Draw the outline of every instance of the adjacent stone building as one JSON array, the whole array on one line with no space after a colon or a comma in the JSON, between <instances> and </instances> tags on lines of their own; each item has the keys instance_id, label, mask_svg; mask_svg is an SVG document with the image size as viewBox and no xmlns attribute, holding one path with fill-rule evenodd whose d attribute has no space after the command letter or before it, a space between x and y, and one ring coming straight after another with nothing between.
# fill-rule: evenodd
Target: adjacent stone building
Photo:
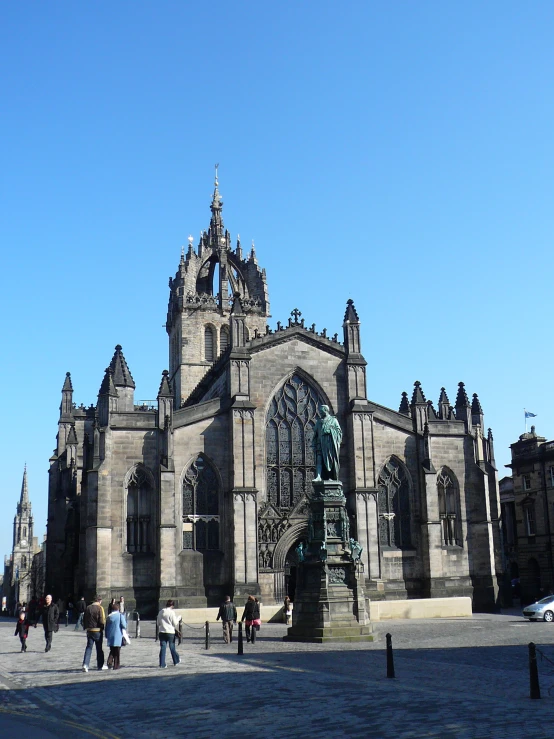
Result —
<instances>
[{"instance_id":1,"label":"adjacent stone building","mask_svg":"<svg viewBox=\"0 0 554 739\"><path fill-rule=\"evenodd\" d=\"M453 408L443 388L436 408L416 381L411 399L403 392L399 411L383 407L366 397L367 362L361 351L360 321L352 300L347 300L341 335L319 331L294 308L288 320L269 327L270 308L266 272L259 266L254 246L245 254L238 238L234 246L222 220L222 203L216 178L209 227L195 249L191 241L170 281L166 327L169 344L169 370L163 370L156 402L143 404L135 401L135 384L119 344L100 385L97 403L75 408L69 372L63 385L56 451L50 461L47 567L47 587L58 595L100 592L104 597L121 596L144 612L153 610L170 595L182 607L217 603L226 592L238 597L255 592L267 603L280 601L287 592L294 596L296 560L295 548L308 532L307 498L314 474L313 431L321 403L329 406L344 430L340 473L347 499L352 531L362 546L367 595L372 599L470 595L477 610L496 607L500 544L498 487L491 432L484 433L483 411L475 394L471 403L461 382Z\"/></svg>"},{"instance_id":2,"label":"adjacent stone building","mask_svg":"<svg viewBox=\"0 0 554 739\"><path fill-rule=\"evenodd\" d=\"M518 579L522 603L529 603L554 590L553 545L554 523L554 442L538 435L533 425L531 431L522 434L517 442L511 445L512 459L511 463L512 477L502 479L502 499L504 546L512 580Z\"/></svg>"}]
</instances>

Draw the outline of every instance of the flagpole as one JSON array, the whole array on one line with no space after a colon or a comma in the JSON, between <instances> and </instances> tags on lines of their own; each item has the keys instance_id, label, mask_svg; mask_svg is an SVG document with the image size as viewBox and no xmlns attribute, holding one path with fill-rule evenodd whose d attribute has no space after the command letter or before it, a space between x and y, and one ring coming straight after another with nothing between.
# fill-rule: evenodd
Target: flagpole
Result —
<instances>
[{"instance_id":1,"label":"flagpole","mask_svg":"<svg viewBox=\"0 0 554 739\"><path fill-rule=\"evenodd\" d=\"M525 433L527 433L527 417L526 410L524 407L525 428Z\"/></svg>"}]
</instances>

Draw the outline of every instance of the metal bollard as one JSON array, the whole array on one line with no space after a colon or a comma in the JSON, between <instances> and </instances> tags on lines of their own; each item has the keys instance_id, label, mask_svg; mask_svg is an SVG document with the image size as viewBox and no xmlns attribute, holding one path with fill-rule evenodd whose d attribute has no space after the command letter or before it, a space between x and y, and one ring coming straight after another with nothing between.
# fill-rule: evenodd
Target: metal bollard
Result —
<instances>
[{"instance_id":1,"label":"metal bollard","mask_svg":"<svg viewBox=\"0 0 554 739\"><path fill-rule=\"evenodd\" d=\"M393 652L392 645L392 638L390 633L386 633L386 643L387 665L387 678L395 678L395 673Z\"/></svg>"},{"instance_id":2,"label":"metal bollard","mask_svg":"<svg viewBox=\"0 0 554 739\"><path fill-rule=\"evenodd\" d=\"M159 640L159 628L156 620L155 629L155 642Z\"/></svg>"},{"instance_id":3,"label":"metal bollard","mask_svg":"<svg viewBox=\"0 0 554 739\"><path fill-rule=\"evenodd\" d=\"M205 648L207 651L210 647L210 634L209 621L205 621Z\"/></svg>"},{"instance_id":4,"label":"metal bollard","mask_svg":"<svg viewBox=\"0 0 554 739\"><path fill-rule=\"evenodd\" d=\"M530 689L530 699L541 699L536 652L536 645L532 642L528 644L529 656Z\"/></svg>"},{"instance_id":5,"label":"metal bollard","mask_svg":"<svg viewBox=\"0 0 554 739\"><path fill-rule=\"evenodd\" d=\"M238 622L238 654L241 655L243 654L243 639L242 622Z\"/></svg>"},{"instance_id":6,"label":"metal bollard","mask_svg":"<svg viewBox=\"0 0 554 739\"><path fill-rule=\"evenodd\" d=\"M136 629L135 638L139 639L141 634L140 625L140 616L138 612L134 610L133 614L136 614Z\"/></svg>"}]
</instances>

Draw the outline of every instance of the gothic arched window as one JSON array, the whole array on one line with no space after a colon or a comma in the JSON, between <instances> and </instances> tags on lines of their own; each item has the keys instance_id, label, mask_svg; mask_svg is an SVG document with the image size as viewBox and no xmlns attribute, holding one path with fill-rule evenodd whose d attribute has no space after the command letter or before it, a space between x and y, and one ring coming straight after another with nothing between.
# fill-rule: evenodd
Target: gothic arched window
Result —
<instances>
[{"instance_id":1,"label":"gothic arched window","mask_svg":"<svg viewBox=\"0 0 554 739\"><path fill-rule=\"evenodd\" d=\"M459 494L457 482L453 473L446 468L442 468L437 477L437 485L439 508L439 516L441 521L443 545L448 546L462 546L462 537L461 518L459 502Z\"/></svg>"},{"instance_id":2,"label":"gothic arched window","mask_svg":"<svg viewBox=\"0 0 554 739\"><path fill-rule=\"evenodd\" d=\"M151 532L152 516L151 510L153 491L146 471L139 467L135 467L130 474L127 485L127 551L131 553L146 553L151 551L152 531Z\"/></svg>"},{"instance_id":3,"label":"gothic arched window","mask_svg":"<svg viewBox=\"0 0 554 739\"><path fill-rule=\"evenodd\" d=\"M315 460L313 446L313 435L319 406L327 403L316 390L298 374L293 374L277 392L271 402L268 412L266 426L267 500L278 508L291 509L309 489L311 481L315 475Z\"/></svg>"},{"instance_id":4,"label":"gothic arched window","mask_svg":"<svg viewBox=\"0 0 554 739\"><path fill-rule=\"evenodd\" d=\"M21 566L20 564L21 569L26 569L27 567L27 559L25 555L24 554L21 558Z\"/></svg>"},{"instance_id":5,"label":"gothic arched window","mask_svg":"<svg viewBox=\"0 0 554 739\"><path fill-rule=\"evenodd\" d=\"M219 550L219 486L218 477L214 469L203 454L199 454L186 471L183 482L183 549L207 550Z\"/></svg>"},{"instance_id":6,"label":"gothic arched window","mask_svg":"<svg viewBox=\"0 0 554 739\"><path fill-rule=\"evenodd\" d=\"M22 538L25 539L27 538L27 530L26 526L23 526L22 533Z\"/></svg>"},{"instance_id":7,"label":"gothic arched window","mask_svg":"<svg viewBox=\"0 0 554 739\"><path fill-rule=\"evenodd\" d=\"M215 358L216 345L214 329L210 326L206 326L204 333L204 355L205 361L209 362L213 362Z\"/></svg>"},{"instance_id":8,"label":"gothic arched window","mask_svg":"<svg viewBox=\"0 0 554 739\"><path fill-rule=\"evenodd\" d=\"M380 473L378 481L378 498L379 532L380 542L382 546L393 548L406 548L411 547L410 508L410 486L407 472L397 459L391 458L383 467Z\"/></svg>"}]
</instances>

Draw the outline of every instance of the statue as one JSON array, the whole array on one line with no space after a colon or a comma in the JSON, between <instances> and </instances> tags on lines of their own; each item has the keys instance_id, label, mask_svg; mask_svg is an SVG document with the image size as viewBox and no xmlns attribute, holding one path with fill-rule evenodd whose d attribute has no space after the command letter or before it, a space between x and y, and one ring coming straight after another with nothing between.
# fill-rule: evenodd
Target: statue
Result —
<instances>
[{"instance_id":1,"label":"statue","mask_svg":"<svg viewBox=\"0 0 554 739\"><path fill-rule=\"evenodd\" d=\"M342 436L342 431L336 418L330 414L328 405L320 405L321 418L317 420L314 431L314 444L316 459L316 475L314 482L325 480L331 480L338 481L339 477L339 453Z\"/></svg>"},{"instance_id":2,"label":"statue","mask_svg":"<svg viewBox=\"0 0 554 739\"><path fill-rule=\"evenodd\" d=\"M363 548L357 541L350 537L349 541L351 552L352 559L354 563L355 563L361 560L361 556Z\"/></svg>"},{"instance_id":3,"label":"statue","mask_svg":"<svg viewBox=\"0 0 554 739\"><path fill-rule=\"evenodd\" d=\"M296 554L298 563L302 563L304 561L305 557L306 547L307 549L305 542L301 541L297 546L295 549Z\"/></svg>"}]
</instances>

